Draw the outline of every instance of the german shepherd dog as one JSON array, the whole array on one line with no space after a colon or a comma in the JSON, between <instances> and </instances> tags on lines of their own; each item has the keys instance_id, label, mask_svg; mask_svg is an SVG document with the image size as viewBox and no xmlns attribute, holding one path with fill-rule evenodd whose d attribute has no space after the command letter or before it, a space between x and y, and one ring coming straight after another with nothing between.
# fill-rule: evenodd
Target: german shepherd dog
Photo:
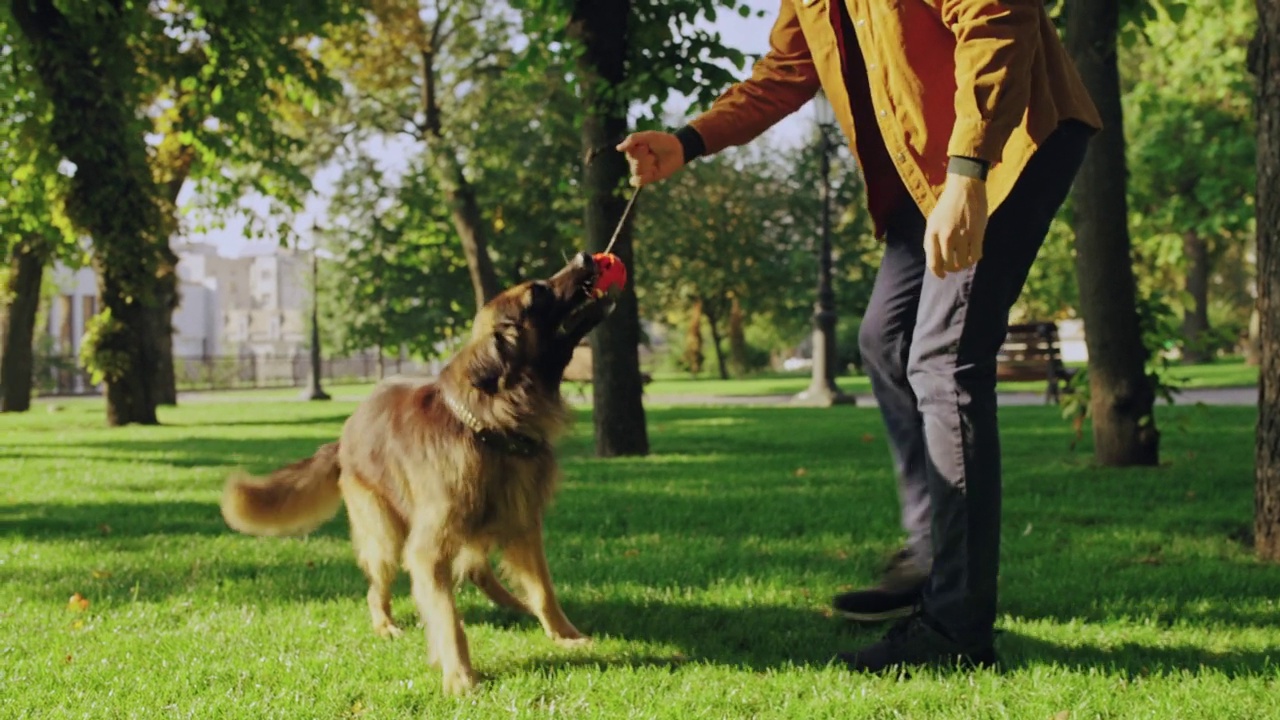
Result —
<instances>
[{"instance_id":1,"label":"german shepherd dog","mask_svg":"<svg viewBox=\"0 0 1280 720\"><path fill-rule=\"evenodd\" d=\"M477 313L470 338L433 381L386 380L346 420L339 441L321 446L314 455L257 479L238 474L228 479L221 501L222 516L231 528L248 534L277 536L307 534L335 516L345 501L356 557L369 583L367 599L374 632L385 638L402 634L390 617L390 589L402 563L412 578L412 597L426 628L429 664L441 668L445 693L458 694L473 688L477 681L453 592L462 580L470 580L496 604L534 615L548 636L564 646L590 642L566 617L557 600L544 551L542 521L559 477L554 443L569 426L570 412L560 393L561 377L576 345L614 309L614 299L593 288L599 272L591 255L580 253L551 278L520 283L492 299ZM500 550L502 568L524 596L519 600L500 583L488 559Z\"/></svg>"}]
</instances>

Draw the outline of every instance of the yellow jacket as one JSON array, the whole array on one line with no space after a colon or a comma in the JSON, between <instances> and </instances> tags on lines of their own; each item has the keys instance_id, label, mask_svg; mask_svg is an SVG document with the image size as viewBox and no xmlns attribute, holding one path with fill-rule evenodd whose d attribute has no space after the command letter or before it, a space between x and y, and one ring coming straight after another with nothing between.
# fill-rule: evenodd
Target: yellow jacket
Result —
<instances>
[{"instance_id":1,"label":"yellow jacket","mask_svg":"<svg viewBox=\"0 0 1280 720\"><path fill-rule=\"evenodd\" d=\"M885 146L903 184L925 216L931 212L944 183L950 155L984 160L991 164L987 181L989 208L993 213L1005 199L1033 151L1063 120L1074 119L1100 129L1101 120L1040 0L782 0L779 15L771 31L769 52L755 64L750 78L729 88L708 110L688 123L699 134L707 154L747 143L812 99L820 88L824 91L855 155L857 146L854 123L830 3L844 1L865 60L874 114L859 109L859 117L876 117ZM880 235L884 218L872 216ZM878 181L867 177L869 189Z\"/></svg>"}]
</instances>

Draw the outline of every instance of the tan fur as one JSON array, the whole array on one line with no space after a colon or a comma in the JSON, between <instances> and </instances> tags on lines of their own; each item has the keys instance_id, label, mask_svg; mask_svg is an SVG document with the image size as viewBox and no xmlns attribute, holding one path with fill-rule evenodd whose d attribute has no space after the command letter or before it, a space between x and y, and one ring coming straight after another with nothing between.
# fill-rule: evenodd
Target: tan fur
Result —
<instances>
[{"instance_id":1,"label":"tan fur","mask_svg":"<svg viewBox=\"0 0 1280 720\"><path fill-rule=\"evenodd\" d=\"M571 415L558 390L562 373L578 341L603 318L602 303L589 303L582 284L594 279L594 264L581 256L548 281L523 283L499 295L478 312L470 339L434 382L394 379L379 384L346 421L339 443L323 446L315 456L272 473L263 483L232 478L223 501L223 513L232 528L257 534L288 534L311 531L336 511L339 498L346 503L357 560L369 581L367 600L374 633L388 638L402 634L390 616L390 588L402 564L412 577L412 597L427 628L430 663L440 667L446 692L463 692L477 683L465 634L454 600L455 584L468 579L498 605L533 614L549 637L565 645L588 642L562 612L555 594L543 547L543 518L560 476L552 445L566 431ZM484 445L467 422L446 403L446 396L465 409L486 429L519 433L544 442L543 449L528 457ZM489 554L501 551L503 568L524 596L518 599L501 584L489 563ZM585 315L568 316L570 310L587 308ZM582 323L565 321L565 317L586 317ZM572 331L555 331L566 322Z\"/></svg>"},{"instance_id":2,"label":"tan fur","mask_svg":"<svg viewBox=\"0 0 1280 720\"><path fill-rule=\"evenodd\" d=\"M242 473L234 474L226 483L221 503L222 515L230 527L246 534L276 536L308 534L336 515L342 500L338 485L338 442L320 446L315 455L275 471L265 478L255 478Z\"/></svg>"}]
</instances>

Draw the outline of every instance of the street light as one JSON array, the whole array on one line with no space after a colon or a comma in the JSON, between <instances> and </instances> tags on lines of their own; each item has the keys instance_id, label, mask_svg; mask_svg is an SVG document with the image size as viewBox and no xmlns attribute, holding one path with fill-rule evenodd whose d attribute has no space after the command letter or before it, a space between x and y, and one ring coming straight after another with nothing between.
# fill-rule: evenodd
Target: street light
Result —
<instances>
[{"instance_id":1,"label":"street light","mask_svg":"<svg viewBox=\"0 0 1280 720\"><path fill-rule=\"evenodd\" d=\"M834 137L838 132L832 106L824 94L819 93L815 100L815 116L818 133L822 180L821 187L821 216L818 284L813 319L811 386L794 397L796 404L820 406L855 403L855 398L843 392L834 382L834 373L837 359L835 329L837 317L831 280L832 254L830 232L830 199L831 191L830 174L831 156L836 148Z\"/></svg>"},{"instance_id":2,"label":"street light","mask_svg":"<svg viewBox=\"0 0 1280 720\"><path fill-rule=\"evenodd\" d=\"M317 221L313 221L312 234L311 262L312 288L311 327L310 357L311 371L311 386L309 390L304 392L304 398L312 401L329 400L330 396L324 391L321 385L321 360L320 337L318 318L318 299L319 295L318 274L318 249L320 234L320 229Z\"/></svg>"}]
</instances>

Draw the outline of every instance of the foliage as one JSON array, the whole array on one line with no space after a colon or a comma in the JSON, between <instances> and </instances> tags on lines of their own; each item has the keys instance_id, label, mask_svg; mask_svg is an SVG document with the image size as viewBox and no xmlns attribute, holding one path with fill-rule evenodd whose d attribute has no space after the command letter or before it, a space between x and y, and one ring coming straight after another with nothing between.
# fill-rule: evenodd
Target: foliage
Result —
<instances>
[{"instance_id":1,"label":"foliage","mask_svg":"<svg viewBox=\"0 0 1280 720\"><path fill-rule=\"evenodd\" d=\"M707 105L739 77L747 62L746 54L726 44L720 33L704 29L699 21L714 21L720 12L735 12L746 18L753 12L745 0L652 0L629 3L626 78L614 87L602 86L581 90L582 96L595 98L604 106L628 108L641 126L660 126L664 123L663 108L673 95L690 98L694 105ZM575 68L584 46L572 21L579 0L511 0L510 5L521 12L523 32L530 44L510 71L540 79L548 67Z\"/></svg>"},{"instance_id":2,"label":"foliage","mask_svg":"<svg viewBox=\"0 0 1280 720\"><path fill-rule=\"evenodd\" d=\"M113 317L111 308L107 307L103 311L86 322L84 337L80 346L79 364L89 372L93 383L117 382L126 375L130 367L130 358L126 353L104 341L104 338L119 336L127 330L120 321Z\"/></svg>"},{"instance_id":3,"label":"foliage","mask_svg":"<svg viewBox=\"0 0 1280 720\"><path fill-rule=\"evenodd\" d=\"M673 324L682 322L690 307L699 302L704 320L724 324L734 297L742 304L746 326L768 324L773 332L755 331L752 346L765 353L787 350L808 336L815 294L821 221L820 145L815 141L790 154L761 143L699 160L651 190L643 205L660 211L642 211L636 223L636 263L645 269L645 284L638 290L645 315ZM862 207L862 186L851 156L845 152L833 152L831 176L833 279L837 309L844 327L854 327L867 305L879 250ZM853 361L854 352L845 352L845 361Z\"/></svg>"},{"instance_id":4,"label":"foliage","mask_svg":"<svg viewBox=\"0 0 1280 720\"><path fill-rule=\"evenodd\" d=\"M1242 261L1237 249L1252 238L1255 139L1251 79L1244 68L1247 46L1255 24L1255 9L1251 0L1166 0L1152 3L1131 28L1122 71L1125 82L1124 101L1130 170L1129 191L1136 261L1143 270L1139 275L1140 291L1165 296L1173 312L1184 312L1194 300L1182 292L1186 276L1182 242L1189 236L1208 245L1210 267L1219 268L1225 260ZM1233 291L1222 282L1235 277L1212 272L1210 294L1229 295ZM1238 325L1246 323L1252 302L1240 302L1233 311ZM1182 342L1180 326L1160 341Z\"/></svg>"},{"instance_id":5,"label":"foliage","mask_svg":"<svg viewBox=\"0 0 1280 720\"><path fill-rule=\"evenodd\" d=\"M359 160L342 174L330 207L330 226L323 234L323 245L333 258L321 263L322 330L327 348L347 354L375 347L394 348L403 346L422 358L435 357L454 348L450 341L466 330L471 317L467 299L466 260L450 237L452 228L426 173L406 174L403 185L393 185L384 173L367 158Z\"/></svg>"}]
</instances>

